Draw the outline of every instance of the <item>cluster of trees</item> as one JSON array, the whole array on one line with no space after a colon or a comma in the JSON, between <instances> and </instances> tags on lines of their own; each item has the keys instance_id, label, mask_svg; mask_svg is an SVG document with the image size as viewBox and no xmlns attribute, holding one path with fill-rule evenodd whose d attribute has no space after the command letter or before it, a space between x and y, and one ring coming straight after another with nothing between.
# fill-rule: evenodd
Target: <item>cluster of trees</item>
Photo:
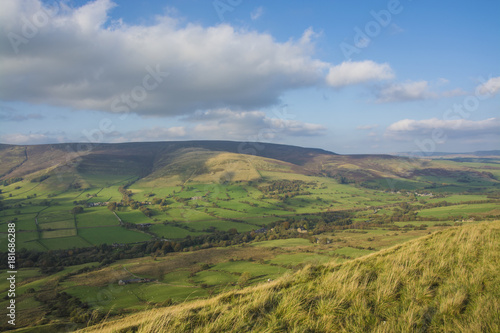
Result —
<instances>
[{"instance_id":1,"label":"cluster of trees","mask_svg":"<svg viewBox=\"0 0 500 333\"><path fill-rule=\"evenodd\" d=\"M399 207L394 208L392 216L390 218L390 222L400 221L399 222L413 221L417 219L417 212L418 208L415 206L413 206L406 202L402 202L404 203L399 204Z\"/></svg>"},{"instance_id":2,"label":"cluster of trees","mask_svg":"<svg viewBox=\"0 0 500 333\"><path fill-rule=\"evenodd\" d=\"M127 222L123 222L122 220L122 226L128 229L133 229L147 231L149 228L149 226L146 226L139 224Z\"/></svg>"},{"instance_id":3,"label":"cluster of trees","mask_svg":"<svg viewBox=\"0 0 500 333\"><path fill-rule=\"evenodd\" d=\"M72 322L77 323L87 323L91 322L95 323L101 321L104 317L104 313L97 310L92 310L87 303L82 302L80 299L64 292L56 292L54 296L54 292L46 293L35 293L34 298L46 306L49 315L54 315L58 317L67 318ZM34 290L29 290L29 292L34 292Z\"/></svg>"},{"instance_id":4,"label":"cluster of trees","mask_svg":"<svg viewBox=\"0 0 500 333\"><path fill-rule=\"evenodd\" d=\"M275 222L269 225L278 236L280 236L288 230L288 234L295 235L299 232L296 230L300 228L306 230L314 235L329 231L331 231L348 228L348 226L352 225L351 213L347 212L323 212L313 215L309 214L303 215L299 215L288 217L284 220Z\"/></svg>"},{"instance_id":5,"label":"cluster of trees","mask_svg":"<svg viewBox=\"0 0 500 333\"><path fill-rule=\"evenodd\" d=\"M115 211L117 209L118 205L116 202L109 202L107 206L107 208L111 211Z\"/></svg>"},{"instance_id":6,"label":"cluster of trees","mask_svg":"<svg viewBox=\"0 0 500 333\"><path fill-rule=\"evenodd\" d=\"M14 177L16 178L11 178L3 181L3 185L6 186L8 186L9 185L23 180L23 178L21 177Z\"/></svg>"},{"instance_id":7,"label":"cluster of trees","mask_svg":"<svg viewBox=\"0 0 500 333\"><path fill-rule=\"evenodd\" d=\"M152 217L154 215L154 211L149 208L145 206L141 206L143 205L139 206L139 210L145 215L148 217Z\"/></svg>"},{"instance_id":8,"label":"cluster of trees","mask_svg":"<svg viewBox=\"0 0 500 333\"><path fill-rule=\"evenodd\" d=\"M335 179L336 179L339 184L345 184L354 183L355 181L346 177L347 176L338 173L336 174L328 176Z\"/></svg>"},{"instance_id":9,"label":"cluster of trees","mask_svg":"<svg viewBox=\"0 0 500 333\"><path fill-rule=\"evenodd\" d=\"M126 186L120 186L118 189L118 191L122 194L123 198L122 201L126 204L128 205L134 200L131 198L133 194L132 191L128 190Z\"/></svg>"},{"instance_id":10,"label":"cluster of trees","mask_svg":"<svg viewBox=\"0 0 500 333\"><path fill-rule=\"evenodd\" d=\"M174 195L173 198L176 202L183 203L189 202L191 199L192 198L186 197L185 198L179 197Z\"/></svg>"},{"instance_id":11,"label":"cluster of trees","mask_svg":"<svg viewBox=\"0 0 500 333\"><path fill-rule=\"evenodd\" d=\"M44 175L42 176L36 177L32 179L31 180L32 183L38 182L42 182L50 177L50 175Z\"/></svg>"},{"instance_id":12,"label":"cluster of trees","mask_svg":"<svg viewBox=\"0 0 500 333\"><path fill-rule=\"evenodd\" d=\"M155 204L157 204L161 206L167 206L172 203L171 202L171 201L165 198L165 199L160 198L156 197L152 199L152 203Z\"/></svg>"},{"instance_id":13,"label":"cluster of trees","mask_svg":"<svg viewBox=\"0 0 500 333\"><path fill-rule=\"evenodd\" d=\"M299 180L278 180L270 183L269 185L260 186L257 188L269 198L283 200L294 197L300 195L307 195L312 194L303 188L307 188L309 184Z\"/></svg>"},{"instance_id":14,"label":"cluster of trees","mask_svg":"<svg viewBox=\"0 0 500 333\"><path fill-rule=\"evenodd\" d=\"M75 189L77 190L82 188L82 184L78 182L75 182L71 184L67 187L70 189Z\"/></svg>"}]
</instances>

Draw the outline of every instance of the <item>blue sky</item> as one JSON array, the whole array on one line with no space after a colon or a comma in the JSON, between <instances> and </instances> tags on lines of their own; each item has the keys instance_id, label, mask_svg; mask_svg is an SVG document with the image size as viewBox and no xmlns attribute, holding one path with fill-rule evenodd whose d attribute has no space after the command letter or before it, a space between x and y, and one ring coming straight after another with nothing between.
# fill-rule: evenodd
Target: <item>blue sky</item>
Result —
<instances>
[{"instance_id":1,"label":"blue sky","mask_svg":"<svg viewBox=\"0 0 500 333\"><path fill-rule=\"evenodd\" d=\"M406 151L425 152L443 151L454 152L500 149L500 19L500 2L496 1L271 1L230 0L122 1L115 0L75 1L5 0L0 18L0 143L31 144L66 142L109 142L183 140L215 140L260 141L322 148L340 153L390 153Z\"/></svg>"}]
</instances>

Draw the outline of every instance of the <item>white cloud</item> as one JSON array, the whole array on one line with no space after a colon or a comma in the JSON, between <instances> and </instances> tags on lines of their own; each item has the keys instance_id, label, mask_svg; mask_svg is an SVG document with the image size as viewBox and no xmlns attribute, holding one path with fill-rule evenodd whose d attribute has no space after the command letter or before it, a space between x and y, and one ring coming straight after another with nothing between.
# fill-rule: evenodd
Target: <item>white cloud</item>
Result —
<instances>
[{"instance_id":1,"label":"white cloud","mask_svg":"<svg viewBox=\"0 0 500 333\"><path fill-rule=\"evenodd\" d=\"M361 83L369 81L379 81L393 78L394 74L388 63L380 64L367 60L366 61L356 62L347 61L340 64L329 69L329 72L326 78L326 82L333 87L343 87L343 86Z\"/></svg>"},{"instance_id":2,"label":"white cloud","mask_svg":"<svg viewBox=\"0 0 500 333\"><path fill-rule=\"evenodd\" d=\"M260 18L264 12L263 7L257 7L252 11L250 15L252 20L256 20Z\"/></svg>"},{"instance_id":3,"label":"white cloud","mask_svg":"<svg viewBox=\"0 0 500 333\"><path fill-rule=\"evenodd\" d=\"M436 98L438 95L434 93L429 90L429 86L427 81L411 81L403 83L394 83L390 85L384 87L380 89L377 93L377 102L382 103L397 102L404 101L419 100L432 98Z\"/></svg>"},{"instance_id":4,"label":"white cloud","mask_svg":"<svg viewBox=\"0 0 500 333\"><path fill-rule=\"evenodd\" d=\"M278 135L298 137L296 136L319 136L324 135L327 128L324 126L319 124L305 123L295 120L289 120L274 118L266 119L265 118L264 122L269 125L270 129L275 131Z\"/></svg>"},{"instance_id":5,"label":"white cloud","mask_svg":"<svg viewBox=\"0 0 500 333\"><path fill-rule=\"evenodd\" d=\"M115 5L111 0L97 0L76 8L61 6L57 10L53 10L31 35L26 35L22 17L33 18L47 12L40 0L4 0L0 17L0 28L8 37L0 39L0 100L57 106L80 110L95 110L120 113L129 111L144 115L184 115L199 110L225 108L249 110L276 105L285 92L299 88L324 85L327 69L329 85L340 86L393 77L390 66L369 61L344 63L338 66L314 58L314 39L317 34L309 27L297 41L277 42L270 34L234 28L226 23L210 27L187 23L166 14L149 25L128 25L120 20L110 21L108 13ZM151 72L157 72L156 78L151 76Z\"/></svg>"},{"instance_id":6,"label":"white cloud","mask_svg":"<svg viewBox=\"0 0 500 333\"><path fill-rule=\"evenodd\" d=\"M142 141L187 140L230 140L253 141L267 141L275 139L282 139L288 137L302 137L321 136L325 134L326 128L322 125L303 122L291 119L284 119L269 117L262 111L234 111L227 109L216 109L218 110L199 111L189 116L179 119L187 124L185 126L167 127L157 126L123 133L119 132L108 133L105 140L113 142Z\"/></svg>"},{"instance_id":7,"label":"white cloud","mask_svg":"<svg viewBox=\"0 0 500 333\"><path fill-rule=\"evenodd\" d=\"M155 126L151 128L146 128L138 130L126 132L127 133L113 132L108 134L106 139L112 142L140 142L157 141L178 140L182 140L188 138L188 132L185 126L167 127ZM82 138L81 140L86 141L86 138Z\"/></svg>"},{"instance_id":8,"label":"white cloud","mask_svg":"<svg viewBox=\"0 0 500 333\"><path fill-rule=\"evenodd\" d=\"M58 143L69 142L66 136L62 133L31 133L27 134L19 133L12 133L10 134L0 135L0 142L7 144L14 144L18 145L29 144L39 144Z\"/></svg>"},{"instance_id":9,"label":"white cloud","mask_svg":"<svg viewBox=\"0 0 500 333\"><path fill-rule=\"evenodd\" d=\"M357 126L356 129L361 130L371 130L376 128L380 126L377 124L371 124L369 125L365 125Z\"/></svg>"},{"instance_id":10,"label":"white cloud","mask_svg":"<svg viewBox=\"0 0 500 333\"><path fill-rule=\"evenodd\" d=\"M402 83L392 83L388 85L376 87L375 93L377 97L376 103L384 103L401 102L442 98L447 98L465 95L468 93L460 88L458 88L446 91L433 91L428 81L423 80L421 81L409 81ZM449 80L443 79L439 79L433 86L441 86L447 84Z\"/></svg>"},{"instance_id":11,"label":"white cloud","mask_svg":"<svg viewBox=\"0 0 500 333\"><path fill-rule=\"evenodd\" d=\"M96 0L76 9L62 9L55 15L30 38L16 46L20 52L16 54L8 38L2 38L0 42L0 98L7 101L15 101L112 112L123 112L127 109L138 114L161 115L180 115L199 109L227 107L238 109L253 109L278 103L282 94L288 90L321 84L324 79L324 72L330 65L312 57L314 46L311 38L314 34L308 29L302 38L281 43L276 41L269 34L236 29L227 24L205 27L195 24L180 25L179 21L168 16L160 16L153 25L129 25L119 22L109 22L108 12L115 4L108 0ZM24 38L22 16L30 18L42 9L40 0L6 0L2 5L0 29ZM159 84L149 76L152 70L167 74L159 78Z\"/></svg>"},{"instance_id":12,"label":"white cloud","mask_svg":"<svg viewBox=\"0 0 500 333\"><path fill-rule=\"evenodd\" d=\"M495 95L500 92L500 77L495 77L490 79L486 82L482 84L477 87L478 92L483 95Z\"/></svg>"},{"instance_id":13,"label":"white cloud","mask_svg":"<svg viewBox=\"0 0 500 333\"><path fill-rule=\"evenodd\" d=\"M76 24L81 30L84 33L90 33L97 32L104 24L108 20L108 16L107 14L109 10L116 6L116 4L109 0L103 0L97 1L90 2L83 6L75 10L72 15L71 15Z\"/></svg>"},{"instance_id":14,"label":"white cloud","mask_svg":"<svg viewBox=\"0 0 500 333\"><path fill-rule=\"evenodd\" d=\"M211 110L202 112L198 112L193 116L185 119L189 121L200 122L192 130L193 135L202 138L241 140L250 141L259 141L263 139L274 139L274 138L291 136L295 137L300 136L320 136L325 134L326 128L322 125L302 122L297 120L287 119L293 117L274 118L268 117L264 112L258 111L234 111L227 109L221 109L217 110Z\"/></svg>"},{"instance_id":15,"label":"white cloud","mask_svg":"<svg viewBox=\"0 0 500 333\"><path fill-rule=\"evenodd\" d=\"M410 140L418 136L431 136L434 131L439 131L441 137L445 136L453 138L461 138L477 136L492 135L500 136L500 118L492 118L474 121L474 120L459 119L453 120L444 120L436 118L430 118L432 119L419 120L407 119L401 120L390 125L386 131L386 136L397 138L405 140Z\"/></svg>"}]
</instances>

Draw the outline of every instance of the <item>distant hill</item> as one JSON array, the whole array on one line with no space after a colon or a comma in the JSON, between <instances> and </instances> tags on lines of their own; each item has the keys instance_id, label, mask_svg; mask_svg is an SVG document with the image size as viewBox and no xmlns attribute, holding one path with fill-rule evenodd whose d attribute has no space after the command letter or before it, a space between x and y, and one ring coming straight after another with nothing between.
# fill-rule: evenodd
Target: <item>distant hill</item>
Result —
<instances>
[{"instance_id":1,"label":"distant hill","mask_svg":"<svg viewBox=\"0 0 500 333\"><path fill-rule=\"evenodd\" d=\"M183 184L187 182L208 183L234 181L252 181L262 179L262 171L266 171L335 178L342 183L355 183L372 188L413 189L433 186L439 176L466 184L498 183L496 176L487 170L480 172L458 164L452 165L435 160L409 158L401 156L381 155L339 155L326 150L268 143L221 141L172 141L170 142L144 142L112 144L108 143L98 144L75 143L39 145L0 145L0 181L7 181L20 178L35 179L40 177L49 178L43 182L43 187L63 189L68 186L77 186L85 188L88 181L88 175L127 175L139 181L147 183L172 184Z\"/></svg>"},{"instance_id":2,"label":"distant hill","mask_svg":"<svg viewBox=\"0 0 500 333\"><path fill-rule=\"evenodd\" d=\"M500 156L500 150L493 150L489 151L477 151L473 153L476 156Z\"/></svg>"},{"instance_id":3,"label":"distant hill","mask_svg":"<svg viewBox=\"0 0 500 333\"><path fill-rule=\"evenodd\" d=\"M265 284L222 294L213 298L144 312L85 329L81 332L292 332L500 332L500 273L500 221L449 229L341 264L309 266L296 273Z\"/></svg>"},{"instance_id":4,"label":"distant hill","mask_svg":"<svg viewBox=\"0 0 500 333\"><path fill-rule=\"evenodd\" d=\"M325 150L267 143L238 142L228 141L170 141L168 142L140 142L111 144L107 143L97 144L78 143L35 145L0 145L0 159L2 163L0 170L0 178L11 177L24 175L50 167L65 165L80 165L80 168L87 169L93 165L97 168L103 166L107 167L120 162L125 162L133 167L139 168L142 172L153 171L155 162L179 151L186 151L201 150L213 152L223 152L269 158L298 165L306 163L318 155L337 155ZM98 159L99 165L95 164Z\"/></svg>"},{"instance_id":5,"label":"distant hill","mask_svg":"<svg viewBox=\"0 0 500 333\"><path fill-rule=\"evenodd\" d=\"M484 157L488 156L493 157L500 156L500 150L490 150L488 151L484 151L466 152L460 153L438 152L424 152L420 151L414 152L399 152L394 155L400 156L423 157L441 157L445 158L456 157Z\"/></svg>"}]
</instances>

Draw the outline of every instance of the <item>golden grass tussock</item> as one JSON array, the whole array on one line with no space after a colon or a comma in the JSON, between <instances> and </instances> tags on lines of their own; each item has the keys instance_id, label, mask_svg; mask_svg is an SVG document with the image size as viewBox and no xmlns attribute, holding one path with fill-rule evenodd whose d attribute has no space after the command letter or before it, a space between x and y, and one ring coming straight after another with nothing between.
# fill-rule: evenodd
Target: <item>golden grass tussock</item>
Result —
<instances>
[{"instance_id":1,"label":"golden grass tussock","mask_svg":"<svg viewBox=\"0 0 500 333\"><path fill-rule=\"evenodd\" d=\"M490 332L500 332L500 221L447 229L346 263L308 266L294 274L289 274L275 281L236 291L227 292L212 298L139 313L120 319L104 322L99 325L86 328L82 332L250 332Z\"/></svg>"}]
</instances>

